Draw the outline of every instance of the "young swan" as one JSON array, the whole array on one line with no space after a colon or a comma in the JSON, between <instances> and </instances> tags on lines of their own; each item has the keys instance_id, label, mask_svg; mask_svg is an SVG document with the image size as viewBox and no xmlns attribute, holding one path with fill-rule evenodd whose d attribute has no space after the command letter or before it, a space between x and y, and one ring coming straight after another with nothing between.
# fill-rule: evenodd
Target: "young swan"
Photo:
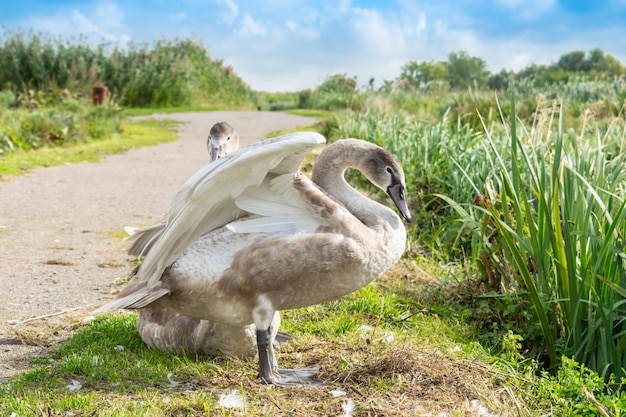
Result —
<instances>
[{"instance_id":1,"label":"young swan","mask_svg":"<svg viewBox=\"0 0 626 417\"><path fill-rule=\"evenodd\" d=\"M210 156L210 160L214 161L227 155L231 152L239 148L239 138L234 128L228 122L219 122L214 124L210 130L207 142L207 148Z\"/></svg>"},{"instance_id":2,"label":"young swan","mask_svg":"<svg viewBox=\"0 0 626 417\"><path fill-rule=\"evenodd\" d=\"M281 310L298 308L337 299L366 285L390 268L402 255L406 242L406 231L401 218L392 210L362 195L345 181L344 172L351 167L360 170L369 180L387 193L404 219L410 220L405 194L404 174L398 161L387 151L371 143L353 139L340 140L327 147L320 155L313 168L313 181L297 171L302 159L315 146L325 141L321 134L301 132L243 148L207 166L189 179L174 198L166 226L155 236L155 240L136 276L116 298L96 312L122 308L170 309L188 317L233 326L255 325L260 377L267 384L290 385L318 382L312 378L317 368L287 370L278 368L272 344L274 313Z\"/></svg>"}]
</instances>

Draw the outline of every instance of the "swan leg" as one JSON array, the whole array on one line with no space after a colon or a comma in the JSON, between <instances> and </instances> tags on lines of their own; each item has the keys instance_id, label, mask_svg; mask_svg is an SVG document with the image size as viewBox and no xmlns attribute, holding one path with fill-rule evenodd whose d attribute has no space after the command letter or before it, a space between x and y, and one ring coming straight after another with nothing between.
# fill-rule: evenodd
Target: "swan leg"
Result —
<instances>
[{"instance_id":1,"label":"swan leg","mask_svg":"<svg viewBox=\"0 0 626 417\"><path fill-rule=\"evenodd\" d=\"M277 367L277 363L270 335L271 330L261 330L257 329L257 342L259 357L259 376L264 383L273 385L282 386L313 385L318 386L322 383L318 380L311 377L318 372L319 368L315 367L302 368L298 369L281 369Z\"/></svg>"}]
</instances>

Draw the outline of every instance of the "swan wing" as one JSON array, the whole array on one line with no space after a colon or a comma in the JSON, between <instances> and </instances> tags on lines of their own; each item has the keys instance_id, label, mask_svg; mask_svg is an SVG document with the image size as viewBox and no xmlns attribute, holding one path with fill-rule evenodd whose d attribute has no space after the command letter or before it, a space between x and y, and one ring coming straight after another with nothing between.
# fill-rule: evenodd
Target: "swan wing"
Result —
<instances>
[{"instance_id":1,"label":"swan wing","mask_svg":"<svg viewBox=\"0 0 626 417\"><path fill-rule=\"evenodd\" d=\"M235 203L239 208L252 215L245 219L226 225L230 230L237 233L261 233L265 235L292 235L302 233L312 233L320 226L327 223L321 216L317 215L311 205L302 198L299 191L295 189L293 185L294 177L293 173L287 173L267 180L259 187L250 187L236 199Z\"/></svg>"},{"instance_id":2,"label":"swan wing","mask_svg":"<svg viewBox=\"0 0 626 417\"><path fill-rule=\"evenodd\" d=\"M154 286L159 280L164 270L201 236L240 217L245 211L236 205L235 201L247 188L260 185L269 174L280 174L297 171L302 160L313 148L325 142L325 138L320 134L312 132L299 132L265 140L237 150L225 157L210 163L197 172L185 182L172 201L167 222L160 232L154 234L151 238L150 248L137 274L139 279L146 280L148 288Z\"/></svg>"}]
</instances>

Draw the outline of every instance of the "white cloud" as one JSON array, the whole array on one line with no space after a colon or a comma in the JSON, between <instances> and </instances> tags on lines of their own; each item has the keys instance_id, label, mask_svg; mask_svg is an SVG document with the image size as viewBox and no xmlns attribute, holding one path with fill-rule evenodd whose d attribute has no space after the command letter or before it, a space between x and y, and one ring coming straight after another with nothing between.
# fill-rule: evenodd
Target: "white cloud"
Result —
<instances>
[{"instance_id":1,"label":"white cloud","mask_svg":"<svg viewBox=\"0 0 626 417\"><path fill-rule=\"evenodd\" d=\"M36 29L38 32L67 37L71 37L79 35L85 35L92 41L97 42L104 39L115 42L126 43L132 39L127 33L124 33L127 29L123 23L123 14L119 8L114 4L109 2L98 3L95 8L88 10L76 8L72 9L69 13L65 11L54 15L46 16L33 16L19 23L21 27Z\"/></svg>"},{"instance_id":2,"label":"white cloud","mask_svg":"<svg viewBox=\"0 0 626 417\"><path fill-rule=\"evenodd\" d=\"M402 22L402 29L405 34L409 36L420 35L425 33L427 28L427 23L426 14L422 11L418 11L420 12L402 14L401 18Z\"/></svg>"},{"instance_id":3,"label":"white cloud","mask_svg":"<svg viewBox=\"0 0 626 417\"><path fill-rule=\"evenodd\" d=\"M331 2L325 7L326 11L330 13L335 16L347 14L351 11L351 0L341 0L337 2Z\"/></svg>"},{"instance_id":4,"label":"white cloud","mask_svg":"<svg viewBox=\"0 0 626 417\"><path fill-rule=\"evenodd\" d=\"M82 14L78 10L74 9L72 12L71 20L74 24L74 30L79 33L90 33L98 31L97 27L88 19Z\"/></svg>"},{"instance_id":5,"label":"white cloud","mask_svg":"<svg viewBox=\"0 0 626 417\"><path fill-rule=\"evenodd\" d=\"M246 13L243 17L241 24L241 28L235 32L242 35L259 35L264 36L267 34L267 30L262 23L255 20L250 14Z\"/></svg>"},{"instance_id":6,"label":"white cloud","mask_svg":"<svg viewBox=\"0 0 626 417\"><path fill-rule=\"evenodd\" d=\"M415 29L418 34L423 32L426 28L426 17L425 13L421 12L419 14L419 18L417 26L416 25Z\"/></svg>"},{"instance_id":7,"label":"white cloud","mask_svg":"<svg viewBox=\"0 0 626 417\"><path fill-rule=\"evenodd\" d=\"M97 20L98 24L101 29L114 29L122 27L123 13L116 4L109 2L105 2L103 3L98 3L95 10L94 14L95 20Z\"/></svg>"},{"instance_id":8,"label":"white cloud","mask_svg":"<svg viewBox=\"0 0 626 417\"><path fill-rule=\"evenodd\" d=\"M394 54L405 49L405 39L399 25L395 22L386 20L384 16L376 10L371 9L353 8L350 21L357 35L362 42L365 48L372 54L380 54L385 55Z\"/></svg>"},{"instance_id":9,"label":"white cloud","mask_svg":"<svg viewBox=\"0 0 626 417\"><path fill-rule=\"evenodd\" d=\"M239 8L236 3L232 0L217 0L217 4L223 4L227 7L227 12L222 13L222 18L224 22L228 24L232 24L239 15Z\"/></svg>"},{"instance_id":10,"label":"white cloud","mask_svg":"<svg viewBox=\"0 0 626 417\"><path fill-rule=\"evenodd\" d=\"M286 27L297 36L304 39L309 40L315 40L319 39L320 35L319 31L311 28L303 27L296 22L292 20L288 20L285 24Z\"/></svg>"},{"instance_id":11,"label":"white cloud","mask_svg":"<svg viewBox=\"0 0 626 417\"><path fill-rule=\"evenodd\" d=\"M528 52L523 53L512 53L510 57L508 65L502 65L503 68L512 69L517 71L526 67L533 62L533 54Z\"/></svg>"},{"instance_id":12,"label":"white cloud","mask_svg":"<svg viewBox=\"0 0 626 417\"><path fill-rule=\"evenodd\" d=\"M448 30L448 26L443 20L439 19L438 18L435 22L434 33L435 36L442 36Z\"/></svg>"}]
</instances>

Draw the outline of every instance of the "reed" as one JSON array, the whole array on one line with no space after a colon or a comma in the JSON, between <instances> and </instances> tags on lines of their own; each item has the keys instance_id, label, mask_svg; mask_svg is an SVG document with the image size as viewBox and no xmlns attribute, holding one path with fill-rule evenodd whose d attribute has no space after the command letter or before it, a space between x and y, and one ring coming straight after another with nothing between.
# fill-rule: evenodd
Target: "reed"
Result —
<instances>
[{"instance_id":1,"label":"reed","mask_svg":"<svg viewBox=\"0 0 626 417\"><path fill-rule=\"evenodd\" d=\"M493 137L485 125L485 147L490 153L491 175L486 183L470 182L478 198L478 205L442 196L455 210L462 224L470 229L474 236L473 261L500 278L500 292L508 291L527 300L532 308L533 319L540 325L539 337L530 348L549 368L558 366L563 355L570 357L596 371L607 380L614 376L618 381L626 376L624 367L626 339L626 268L623 237L626 232L624 186L626 178L625 161L621 150L624 145L624 123L614 124L602 135L597 128L595 136L588 130L563 132L563 106L557 119L548 119L547 124L555 123L556 127L535 125L531 129L516 125L514 101L512 101L512 116L506 132L499 137ZM471 178L468 168L459 167L466 177ZM508 143L508 152L502 152L501 141Z\"/></svg>"},{"instance_id":2,"label":"reed","mask_svg":"<svg viewBox=\"0 0 626 417\"><path fill-rule=\"evenodd\" d=\"M625 193L626 189L626 126L622 117L597 116L591 103L585 107L575 128L566 128L570 109L560 100L542 100L529 117L520 120L514 99L509 97L503 105L497 104L485 118L477 112L480 128L460 115L453 117L447 112L437 124L429 125L401 111L370 107L366 111L337 113L336 136L364 138L386 147L400 159L407 174L410 202L417 219L410 231L411 247L428 248L435 259L469 265L473 274L488 282L486 297L501 298L502 313L524 337L524 348L548 369L556 369L565 355L597 372L607 380L619 381L626 376L626 257L624 242L626 231Z\"/></svg>"}]
</instances>

